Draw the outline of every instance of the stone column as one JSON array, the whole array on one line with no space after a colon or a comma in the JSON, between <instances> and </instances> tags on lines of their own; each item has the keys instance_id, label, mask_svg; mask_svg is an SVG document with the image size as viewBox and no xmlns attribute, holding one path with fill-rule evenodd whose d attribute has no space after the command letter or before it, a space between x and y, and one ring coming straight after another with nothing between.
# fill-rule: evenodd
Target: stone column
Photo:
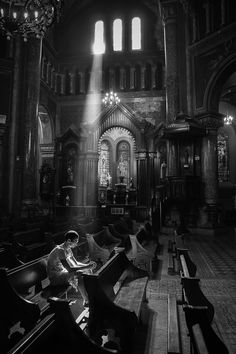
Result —
<instances>
[{"instance_id":1,"label":"stone column","mask_svg":"<svg viewBox=\"0 0 236 354\"><path fill-rule=\"evenodd\" d=\"M141 90L145 90L145 78L146 68L145 66L141 66Z\"/></svg>"},{"instance_id":2,"label":"stone column","mask_svg":"<svg viewBox=\"0 0 236 354\"><path fill-rule=\"evenodd\" d=\"M85 157L84 164L84 201L85 205L90 206L95 206L97 205L98 193L97 189L98 163L98 153L96 152L88 152Z\"/></svg>"},{"instance_id":3,"label":"stone column","mask_svg":"<svg viewBox=\"0 0 236 354\"><path fill-rule=\"evenodd\" d=\"M179 111L179 103L178 80L178 69L177 46L178 41L177 34L177 9L178 1L174 0L161 0L162 14L163 21L164 27L164 44L165 48L166 70L166 119L168 124L172 122Z\"/></svg>"},{"instance_id":4,"label":"stone column","mask_svg":"<svg viewBox=\"0 0 236 354\"><path fill-rule=\"evenodd\" d=\"M75 74L71 72L69 74L69 91L70 95L74 95L75 93Z\"/></svg>"},{"instance_id":5,"label":"stone column","mask_svg":"<svg viewBox=\"0 0 236 354\"><path fill-rule=\"evenodd\" d=\"M23 129L21 140L23 143L24 150L23 173L22 206L35 204L37 197L36 193L37 167L37 152L38 130L38 110L40 87L40 69L41 63L42 41L41 39L29 39L27 43L26 54L26 60L25 64L26 70L25 76L24 102L22 113L22 118L24 118ZM22 210L24 210L23 206Z\"/></svg>"},{"instance_id":6,"label":"stone column","mask_svg":"<svg viewBox=\"0 0 236 354\"><path fill-rule=\"evenodd\" d=\"M155 152L149 152L148 155L148 180L150 181L149 188L149 193L148 191L149 197L149 204L151 200L151 197L155 194L155 190L157 185L157 153Z\"/></svg>"},{"instance_id":7,"label":"stone column","mask_svg":"<svg viewBox=\"0 0 236 354\"><path fill-rule=\"evenodd\" d=\"M206 210L208 218L207 221L210 225L215 225L217 222L217 212L216 208L218 201L218 161L217 138L217 132L219 128L223 125L223 115L216 113L207 113L201 116L200 118L206 130L206 134L202 140L202 154L201 158L202 172L203 194L204 201L207 207Z\"/></svg>"},{"instance_id":8,"label":"stone column","mask_svg":"<svg viewBox=\"0 0 236 354\"><path fill-rule=\"evenodd\" d=\"M23 152L21 157L17 156L17 150L19 134L19 130L21 127L21 117L20 110L23 86L23 72L22 68L23 60L23 55L22 40L19 36L15 40L14 68L14 72L12 89L11 116L11 123L9 127L9 151L8 160L9 168L8 172L9 184L8 200L9 210L10 213L18 214L20 210L21 200L21 186L22 172L21 165L18 161L23 160Z\"/></svg>"},{"instance_id":9,"label":"stone column","mask_svg":"<svg viewBox=\"0 0 236 354\"><path fill-rule=\"evenodd\" d=\"M4 192L6 189L7 185L6 184L6 180L3 178L7 175L4 170L4 166L6 166L6 153L5 155L6 149L6 145L7 147L6 140L6 132L7 128L6 123L6 116L4 117L3 115L3 119L1 116L0 121L0 207L1 207L0 211L1 213L4 209L4 206L6 206L6 202L4 201L5 197L5 193Z\"/></svg>"},{"instance_id":10,"label":"stone column","mask_svg":"<svg viewBox=\"0 0 236 354\"><path fill-rule=\"evenodd\" d=\"M120 67L120 89L123 90L125 89L125 69L122 67Z\"/></svg>"},{"instance_id":11,"label":"stone column","mask_svg":"<svg viewBox=\"0 0 236 354\"><path fill-rule=\"evenodd\" d=\"M164 44L165 48L166 70L166 123L169 124L173 122L176 116L179 111L179 95L178 68L178 56L177 45L178 41L177 34L177 11L178 1L174 0L161 0L161 5L163 22L164 26ZM168 175L173 176L177 175L177 160L176 162L177 154L176 145L173 141L168 141L167 148L167 157Z\"/></svg>"},{"instance_id":12,"label":"stone column","mask_svg":"<svg viewBox=\"0 0 236 354\"><path fill-rule=\"evenodd\" d=\"M137 169L137 197L138 205L141 206L147 206L148 202L148 182L147 184L148 178L148 166L147 168L148 163L148 159L147 152L145 151L141 151L136 153Z\"/></svg>"},{"instance_id":13,"label":"stone column","mask_svg":"<svg viewBox=\"0 0 236 354\"><path fill-rule=\"evenodd\" d=\"M135 67L131 66L130 69L130 88L132 91L135 87Z\"/></svg>"},{"instance_id":14,"label":"stone column","mask_svg":"<svg viewBox=\"0 0 236 354\"><path fill-rule=\"evenodd\" d=\"M111 90L115 90L115 72L113 68L109 68L109 89Z\"/></svg>"},{"instance_id":15,"label":"stone column","mask_svg":"<svg viewBox=\"0 0 236 354\"><path fill-rule=\"evenodd\" d=\"M155 90L156 88L156 73L157 67L156 65L152 65L152 73L151 82L151 86L152 90Z\"/></svg>"},{"instance_id":16,"label":"stone column","mask_svg":"<svg viewBox=\"0 0 236 354\"><path fill-rule=\"evenodd\" d=\"M60 84L60 94L63 95L65 94L65 74L60 74L60 81L61 79Z\"/></svg>"},{"instance_id":17,"label":"stone column","mask_svg":"<svg viewBox=\"0 0 236 354\"><path fill-rule=\"evenodd\" d=\"M83 71L79 73L80 77L80 93L85 93L85 71Z\"/></svg>"}]
</instances>

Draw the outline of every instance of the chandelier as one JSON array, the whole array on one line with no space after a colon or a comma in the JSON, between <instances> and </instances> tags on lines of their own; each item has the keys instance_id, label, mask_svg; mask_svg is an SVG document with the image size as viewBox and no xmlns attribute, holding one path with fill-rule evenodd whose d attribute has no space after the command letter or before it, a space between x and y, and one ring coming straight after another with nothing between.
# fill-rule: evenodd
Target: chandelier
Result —
<instances>
[{"instance_id":1,"label":"chandelier","mask_svg":"<svg viewBox=\"0 0 236 354\"><path fill-rule=\"evenodd\" d=\"M63 0L0 0L0 30L7 38L9 40L16 35L19 34L23 37L24 41L27 41L27 38L31 37L42 38L45 34L47 29L55 20L58 22L63 4Z\"/></svg>"},{"instance_id":2,"label":"chandelier","mask_svg":"<svg viewBox=\"0 0 236 354\"><path fill-rule=\"evenodd\" d=\"M109 92L111 93L106 93L106 94L102 101L103 102L105 106L111 106L119 103L120 101L119 96L118 98L117 93L113 93L113 91Z\"/></svg>"},{"instance_id":3,"label":"chandelier","mask_svg":"<svg viewBox=\"0 0 236 354\"><path fill-rule=\"evenodd\" d=\"M229 125L231 125L233 120L233 116L227 115L224 117L224 124Z\"/></svg>"}]
</instances>

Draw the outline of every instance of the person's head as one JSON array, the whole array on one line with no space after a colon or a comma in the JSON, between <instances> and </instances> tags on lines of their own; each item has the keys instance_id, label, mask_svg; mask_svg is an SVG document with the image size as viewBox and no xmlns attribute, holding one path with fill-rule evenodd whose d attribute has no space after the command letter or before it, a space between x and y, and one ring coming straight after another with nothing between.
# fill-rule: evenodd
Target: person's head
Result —
<instances>
[{"instance_id":1,"label":"person's head","mask_svg":"<svg viewBox=\"0 0 236 354\"><path fill-rule=\"evenodd\" d=\"M79 235L76 231L72 230L70 230L66 232L64 238L65 236L65 242L71 246L69 247L76 247L79 241Z\"/></svg>"}]
</instances>

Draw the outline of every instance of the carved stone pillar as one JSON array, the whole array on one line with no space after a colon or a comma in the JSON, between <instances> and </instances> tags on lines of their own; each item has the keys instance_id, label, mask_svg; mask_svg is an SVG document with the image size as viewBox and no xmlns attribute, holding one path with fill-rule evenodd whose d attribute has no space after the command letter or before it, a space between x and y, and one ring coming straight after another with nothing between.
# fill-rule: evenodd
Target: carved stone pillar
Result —
<instances>
[{"instance_id":1,"label":"carved stone pillar","mask_svg":"<svg viewBox=\"0 0 236 354\"><path fill-rule=\"evenodd\" d=\"M85 157L84 164L84 205L91 206L96 206L97 204L97 198L98 194L97 187L98 165L98 153L96 152L88 152Z\"/></svg>"},{"instance_id":2,"label":"carved stone pillar","mask_svg":"<svg viewBox=\"0 0 236 354\"><path fill-rule=\"evenodd\" d=\"M37 151L38 129L38 110L40 87L40 67L41 63L42 39L31 39L27 41L26 56L26 61L25 66L26 68L24 98L22 117L24 117L23 132L21 139L24 147L23 182L22 204L27 205L35 204L37 196L36 194L37 166Z\"/></svg>"},{"instance_id":3,"label":"carved stone pillar","mask_svg":"<svg viewBox=\"0 0 236 354\"><path fill-rule=\"evenodd\" d=\"M130 67L130 88L132 91L135 87L134 82L135 84L135 67L131 66L133 67Z\"/></svg>"},{"instance_id":4,"label":"carved stone pillar","mask_svg":"<svg viewBox=\"0 0 236 354\"><path fill-rule=\"evenodd\" d=\"M178 1L174 0L161 0L162 18L163 18L165 43L164 44L165 48L166 70L166 123L169 124L174 121L176 116L179 111L179 96L178 69L178 56L177 45L178 41L177 34L177 19ZM176 158L177 156L175 143L169 140L167 147L167 155L168 175L172 176L177 175L178 171L177 170Z\"/></svg>"},{"instance_id":5,"label":"carved stone pillar","mask_svg":"<svg viewBox=\"0 0 236 354\"><path fill-rule=\"evenodd\" d=\"M120 89L123 90L125 89L125 70L122 66L120 69Z\"/></svg>"},{"instance_id":6,"label":"carved stone pillar","mask_svg":"<svg viewBox=\"0 0 236 354\"><path fill-rule=\"evenodd\" d=\"M42 58L41 73L41 77L44 81L45 79L45 73L46 59L45 57Z\"/></svg>"},{"instance_id":7,"label":"carved stone pillar","mask_svg":"<svg viewBox=\"0 0 236 354\"><path fill-rule=\"evenodd\" d=\"M169 1L165 0L161 0L162 11L162 15L164 26L165 42L164 44L165 48L166 70L166 119L168 124L172 122L179 111L179 101L178 82L178 78L177 45L178 41L177 34L177 21L176 23L177 15L177 9L178 1L174 0Z\"/></svg>"},{"instance_id":8,"label":"carved stone pillar","mask_svg":"<svg viewBox=\"0 0 236 354\"><path fill-rule=\"evenodd\" d=\"M65 74L61 74L60 77L61 80L60 85L60 94L63 95L65 94Z\"/></svg>"},{"instance_id":9,"label":"carved stone pillar","mask_svg":"<svg viewBox=\"0 0 236 354\"><path fill-rule=\"evenodd\" d=\"M203 137L202 142L202 155L201 159L202 171L202 176L204 199L205 203L207 206L208 221L211 225L215 225L217 222L217 213L216 206L218 202L218 161L217 138L217 132L219 128L223 125L223 115L216 113L207 113L200 118L206 130L206 136Z\"/></svg>"},{"instance_id":10,"label":"carved stone pillar","mask_svg":"<svg viewBox=\"0 0 236 354\"><path fill-rule=\"evenodd\" d=\"M69 91L70 95L74 95L75 93L75 74L70 72L69 75Z\"/></svg>"},{"instance_id":11,"label":"carved stone pillar","mask_svg":"<svg viewBox=\"0 0 236 354\"><path fill-rule=\"evenodd\" d=\"M50 73L51 63L49 62L47 62L46 67L46 79L45 77L47 84L49 84Z\"/></svg>"},{"instance_id":12,"label":"carved stone pillar","mask_svg":"<svg viewBox=\"0 0 236 354\"><path fill-rule=\"evenodd\" d=\"M151 83L151 87L154 91L156 88L156 73L157 67L156 65L152 65L152 70Z\"/></svg>"},{"instance_id":13,"label":"carved stone pillar","mask_svg":"<svg viewBox=\"0 0 236 354\"><path fill-rule=\"evenodd\" d=\"M85 155L80 152L78 156L78 175L77 188L76 195L77 193L76 199L77 205L81 206L85 205L84 199L85 195L84 190L85 183L84 181L86 177L84 172L85 170L85 162L86 160Z\"/></svg>"},{"instance_id":14,"label":"carved stone pillar","mask_svg":"<svg viewBox=\"0 0 236 354\"><path fill-rule=\"evenodd\" d=\"M0 205L1 207L0 212L2 212L4 207L4 201L5 197L4 188L6 191L6 184L4 178L4 166L6 166L6 117L5 115L1 115L0 120Z\"/></svg>"},{"instance_id":15,"label":"carved stone pillar","mask_svg":"<svg viewBox=\"0 0 236 354\"><path fill-rule=\"evenodd\" d=\"M21 202L21 186L22 172L21 165L19 165L19 156L17 156L17 150L19 134L19 130L21 127L21 117L20 108L22 96L21 96L23 89L23 79L22 77L23 73L22 66L23 56L22 39L17 37L15 41L14 70L14 74L12 90L11 107L11 123L9 127L9 152L8 159L9 169L8 175L9 185L8 198L9 212L13 213L17 216L20 210Z\"/></svg>"},{"instance_id":16,"label":"carved stone pillar","mask_svg":"<svg viewBox=\"0 0 236 354\"><path fill-rule=\"evenodd\" d=\"M143 66L141 68L141 90L145 90L145 78L146 68L147 67Z\"/></svg>"},{"instance_id":17,"label":"carved stone pillar","mask_svg":"<svg viewBox=\"0 0 236 354\"><path fill-rule=\"evenodd\" d=\"M85 93L85 72L83 71L84 72L79 72L80 82L80 92L78 93Z\"/></svg>"},{"instance_id":18,"label":"carved stone pillar","mask_svg":"<svg viewBox=\"0 0 236 354\"><path fill-rule=\"evenodd\" d=\"M155 152L149 152L148 155L148 179L150 182L148 194L149 194L149 204L151 201L151 199L154 194L155 196L155 191L157 184L157 153Z\"/></svg>"},{"instance_id":19,"label":"carved stone pillar","mask_svg":"<svg viewBox=\"0 0 236 354\"><path fill-rule=\"evenodd\" d=\"M148 178L148 166L147 152L143 151L141 152L137 152L136 154L137 168L137 201L139 206L147 206L148 204L148 182L147 184Z\"/></svg>"},{"instance_id":20,"label":"carved stone pillar","mask_svg":"<svg viewBox=\"0 0 236 354\"><path fill-rule=\"evenodd\" d=\"M113 68L110 68L109 71L109 88L110 90L114 90L115 88L115 72Z\"/></svg>"}]
</instances>

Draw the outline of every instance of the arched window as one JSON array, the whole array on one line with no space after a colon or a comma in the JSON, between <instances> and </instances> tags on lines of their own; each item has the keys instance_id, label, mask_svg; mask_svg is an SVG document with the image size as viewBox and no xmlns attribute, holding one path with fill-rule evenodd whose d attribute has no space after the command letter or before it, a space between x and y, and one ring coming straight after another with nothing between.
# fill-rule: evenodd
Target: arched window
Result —
<instances>
[{"instance_id":1,"label":"arched window","mask_svg":"<svg viewBox=\"0 0 236 354\"><path fill-rule=\"evenodd\" d=\"M101 54L105 53L104 33L104 22L102 21L97 21L95 24L94 40L93 49L93 53L96 54Z\"/></svg>"},{"instance_id":2,"label":"arched window","mask_svg":"<svg viewBox=\"0 0 236 354\"><path fill-rule=\"evenodd\" d=\"M225 182L229 181L229 169L228 150L228 136L224 134L220 133L217 138L218 156L218 181L221 182Z\"/></svg>"},{"instance_id":3,"label":"arched window","mask_svg":"<svg viewBox=\"0 0 236 354\"><path fill-rule=\"evenodd\" d=\"M110 147L107 141L103 141L101 144L99 159L98 165L99 179L99 185L102 186L107 186L108 182L110 182L110 173L109 169L110 161L109 163L110 157Z\"/></svg>"},{"instance_id":4,"label":"arched window","mask_svg":"<svg viewBox=\"0 0 236 354\"><path fill-rule=\"evenodd\" d=\"M115 19L113 23L113 50L116 51L122 51L122 20L120 19Z\"/></svg>"},{"instance_id":5,"label":"arched window","mask_svg":"<svg viewBox=\"0 0 236 354\"><path fill-rule=\"evenodd\" d=\"M128 184L130 175L130 146L128 142L122 141L117 146L117 178L118 182L119 180L126 184Z\"/></svg>"},{"instance_id":6,"label":"arched window","mask_svg":"<svg viewBox=\"0 0 236 354\"><path fill-rule=\"evenodd\" d=\"M132 20L132 50L141 50L141 21L139 17L134 17Z\"/></svg>"}]
</instances>

